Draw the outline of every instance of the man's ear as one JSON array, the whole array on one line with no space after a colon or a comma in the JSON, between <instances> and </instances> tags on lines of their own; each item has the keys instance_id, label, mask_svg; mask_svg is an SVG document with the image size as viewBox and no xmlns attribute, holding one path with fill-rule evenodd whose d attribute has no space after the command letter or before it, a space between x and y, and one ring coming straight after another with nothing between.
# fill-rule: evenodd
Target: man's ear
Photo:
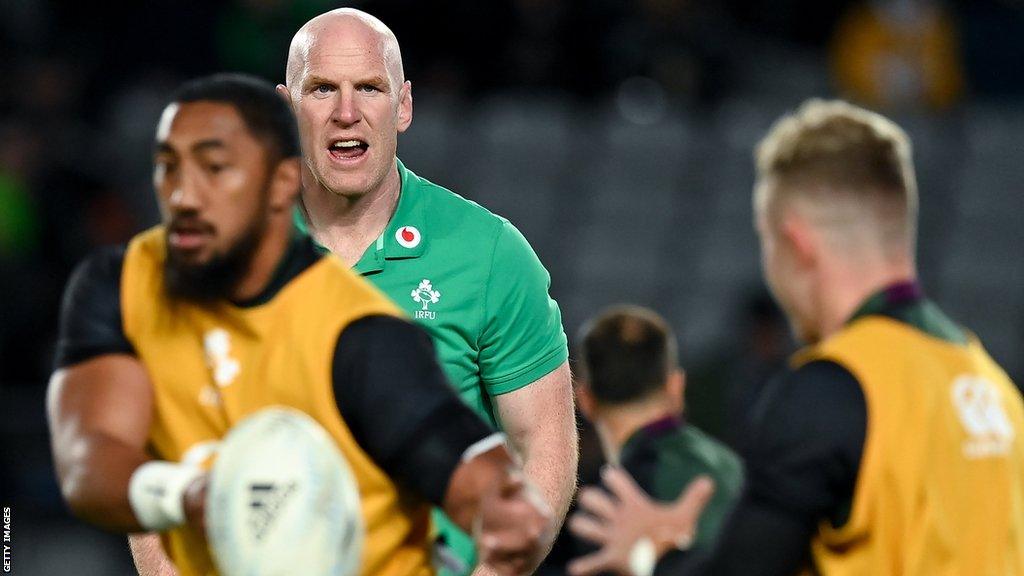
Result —
<instances>
[{"instance_id":1,"label":"man's ear","mask_svg":"<svg viewBox=\"0 0 1024 576\"><path fill-rule=\"evenodd\" d=\"M301 189L301 171L302 163L299 157L291 157L280 161L277 165L271 178L269 197L270 206L273 211L290 210Z\"/></svg>"},{"instance_id":2,"label":"man's ear","mask_svg":"<svg viewBox=\"0 0 1024 576\"><path fill-rule=\"evenodd\" d=\"M413 116L413 103L411 82L407 80L402 84L399 95L398 116L397 129L400 134L406 131L411 123Z\"/></svg>"},{"instance_id":3,"label":"man's ear","mask_svg":"<svg viewBox=\"0 0 1024 576\"><path fill-rule=\"evenodd\" d=\"M675 368L668 376L666 384L666 390L670 400L673 413L681 414L684 408L685 388L685 380L686 382L685 372L679 368Z\"/></svg>"},{"instance_id":4,"label":"man's ear","mask_svg":"<svg viewBox=\"0 0 1024 576\"><path fill-rule=\"evenodd\" d=\"M289 90L286 85L281 84L276 85L276 91L290 106L293 104L291 94Z\"/></svg>"},{"instance_id":5,"label":"man's ear","mask_svg":"<svg viewBox=\"0 0 1024 576\"><path fill-rule=\"evenodd\" d=\"M585 380L578 380L574 388L576 396L577 404L581 413L590 421L594 422L594 415L596 407L596 403L588 384Z\"/></svg>"},{"instance_id":6,"label":"man's ear","mask_svg":"<svg viewBox=\"0 0 1024 576\"><path fill-rule=\"evenodd\" d=\"M803 268L809 268L814 266L820 257L821 241L820 235L807 219L794 212L789 212L783 218L780 228L780 234L787 250L794 256L796 264Z\"/></svg>"}]
</instances>

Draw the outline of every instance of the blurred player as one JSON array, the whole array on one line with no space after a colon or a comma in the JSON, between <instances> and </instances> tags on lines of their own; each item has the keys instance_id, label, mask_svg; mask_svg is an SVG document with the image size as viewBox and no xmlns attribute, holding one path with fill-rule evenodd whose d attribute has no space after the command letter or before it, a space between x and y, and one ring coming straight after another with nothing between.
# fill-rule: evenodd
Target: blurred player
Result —
<instances>
[{"instance_id":1,"label":"blurred player","mask_svg":"<svg viewBox=\"0 0 1024 576\"><path fill-rule=\"evenodd\" d=\"M172 561L182 575L214 574L202 527L206 474L193 462L239 420L268 405L286 405L306 412L328 431L354 471L360 490L367 533L361 574L424 575L432 572L428 538L429 502L440 506L465 529L476 523L490 564L507 575L524 572L542 556L553 523L550 511L534 500L501 440L451 392L437 362L428 336L406 320L387 298L334 257L321 255L307 236L295 233L290 216L302 179L297 130L289 108L270 86L246 77L221 74L182 86L161 117L156 136L154 180L164 224L136 236L126 248L101 250L81 265L70 281L64 300L56 371L51 379L48 403L54 458L64 498L76 515L99 526L119 532L161 531Z\"/></svg>"},{"instance_id":2,"label":"blurred player","mask_svg":"<svg viewBox=\"0 0 1024 576\"><path fill-rule=\"evenodd\" d=\"M918 199L908 138L900 128L881 116L842 102L811 101L778 122L758 147L754 200L765 278L799 337L809 345L793 357L790 369L768 387L759 407L747 455L748 485L733 515L727 520L714 554L692 568L667 561L658 570L671 574L786 575L808 566L822 575L1024 574L1024 405L1020 393L972 334L955 323L924 295L918 283L914 255ZM593 510L602 516L602 552L576 561L570 571L578 576L606 569L627 572L628 556L638 536L653 537L652 526L671 526L679 536L691 535L699 501L655 507L620 470L606 478L622 505L604 497Z\"/></svg>"},{"instance_id":3,"label":"blurred player","mask_svg":"<svg viewBox=\"0 0 1024 576\"><path fill-rule=\"evenodd\" d=\"M523 236L508 221L414 174L396 159L397 136L408 128L413 118L412 86L404 77L400 47L394 34L379 20L356 9L338 9L316 17L302 27L293 38L287 63L286 84L278 89L289 100L298 119L306 170L297 223L389 296L433 337L443 368L462 399L484 419L502 428L523 458L525 472L543 492L560 523L576 486L577 440L566 344L558 307L548 294L550 277ZM473 544L441 515L436 515L440 533L467 569L474 565Z\"/></svg>"},{"instance_id":4,"label":"blurred player","mask_svg":"<svg viewBox=\"0 0 1024 576\"><path fill-rule=\"evenodd\" d=\"M695 550L705 549L713 542L724 518L735 502L743 482L742 463L732 450L682 420L684 376L677 363L676 341L667 323L653 311L635 306L620 306L605 311L583 327L581 340L582 375L577 385L577 397L581 411L593 422L608 461L628 471L646 491L659 500L668 501L676 499L687 485L700 475L706 475L715 481L716 491L701 519L701 523L694 540ZM578 530L598 529L587 516L577 516L571 523Z\"/></svg>"}]
</instances>

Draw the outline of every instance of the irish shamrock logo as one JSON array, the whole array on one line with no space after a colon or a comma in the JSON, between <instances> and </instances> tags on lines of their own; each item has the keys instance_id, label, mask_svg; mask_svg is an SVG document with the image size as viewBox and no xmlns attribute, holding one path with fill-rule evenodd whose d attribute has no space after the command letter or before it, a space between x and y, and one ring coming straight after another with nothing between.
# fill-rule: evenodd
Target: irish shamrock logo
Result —
<instances>
[{"instance_id":1,"label":"irish shamrock logo","mask_svg":"<svg viewBox=\"0 0 1024 576\"><path fill-rule=\"evenodd\" d=\"M416 289L412 290L411 296L414 301L422 304L422 310L427 311L429 304L437 303L441 297L441 293L433 288L431 282L427 279L423 279L419 284Z\"/></svg>"}]
</instances>

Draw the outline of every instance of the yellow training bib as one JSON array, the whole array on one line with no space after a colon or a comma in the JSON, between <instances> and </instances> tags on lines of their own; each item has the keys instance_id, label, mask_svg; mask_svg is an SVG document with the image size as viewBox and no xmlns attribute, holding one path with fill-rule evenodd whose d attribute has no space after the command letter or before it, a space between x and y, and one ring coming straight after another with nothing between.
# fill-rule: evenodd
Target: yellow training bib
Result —
<instances>
[{"instance_id":1,"label":"yellow training bib","mask_svg":"<svg viewBox=\"0 0 1024 576\"><path fill-rule=\"evenodd\" d=\"M814 566L823 575L988 576L1024 575L1024 437L1024 405L1019 391L973 337L966 346L937 339L904 323L880 316L866 316L851 323L840 333L796 356L796 365L822 359L838 363L853 374L864 391L868 413L866 438L849 521L838 529L824 521L811 543Z\"/></svg>"},{"instance_id":2,"label":"yellow training bib","mask_svg":"<svg viewBox=\"0 0 1024 576\"><path fill-rule=\"evenodd\" d=\"M387 298L333 256L324 257L289 282L268 303L244 308L224 302L203 306L166 297L164 285L165 234L160 226L134 237L126 253L121 283L124 331L150 374L155 396L154 418L149 437L152 453L164 460L202 459L233 425L251 413L271 405L286 405L307 413L328 431L349 463L359 484L366 534L362 563L363 576L424 576L432 572L428 539L429 507L399 489L357 444L339 413L333 391L331 370L337 338L346 325L366 315L402 315ZM217 574L207 549L187 526L164 534L165 545L182 576L209 576Z\"/></svg>"}]
</instances>

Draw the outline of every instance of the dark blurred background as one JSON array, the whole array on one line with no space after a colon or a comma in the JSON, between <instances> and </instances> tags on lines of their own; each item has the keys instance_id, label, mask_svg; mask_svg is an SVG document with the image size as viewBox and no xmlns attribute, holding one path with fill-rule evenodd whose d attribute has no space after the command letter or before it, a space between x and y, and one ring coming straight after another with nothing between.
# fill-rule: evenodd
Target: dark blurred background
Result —
<instances>
[{"instance_id":1,"label":"dark blurred background","mask_svg":"<svg viewBox=\"0 0 1024 576\"><path fill-rule=\"evenodd\" d=\"M777 116L811 96L846 97L892 115L913 137L922 199L919 257L926 290L951 313L973 329L1019 384L1024 381L1024 228L1017 223L1024 206L1024 0L887 0L822 2L815 0L495 0L326 2L321 0L252 0L112 3L5 0L0 5L0 206L0 434L0 502L12 509L14 574L131 575L124 539L101 533L67 518L53 477L43 407L61 291L72 266L95 245L122 242L157 219L149 177L152 135L167 93L184 79L217 71L246 71L280 82L290 37L306 19L338 5L356 6L375 14L394 29L402 45L406 72L414 87L415 120L399 143L399 154L411 169L509 218L524 232L548 267L571 340L581 322L607 304L627 301L652 306L667 317L679 334L683 364L689 370L688 418L732 443L762 383L792 349L786 326L761 286L749 195L753 176L751 149ZM591 442L584 447L586 467L592 470L599 450Z\"/></svg>"}]
</instances>

